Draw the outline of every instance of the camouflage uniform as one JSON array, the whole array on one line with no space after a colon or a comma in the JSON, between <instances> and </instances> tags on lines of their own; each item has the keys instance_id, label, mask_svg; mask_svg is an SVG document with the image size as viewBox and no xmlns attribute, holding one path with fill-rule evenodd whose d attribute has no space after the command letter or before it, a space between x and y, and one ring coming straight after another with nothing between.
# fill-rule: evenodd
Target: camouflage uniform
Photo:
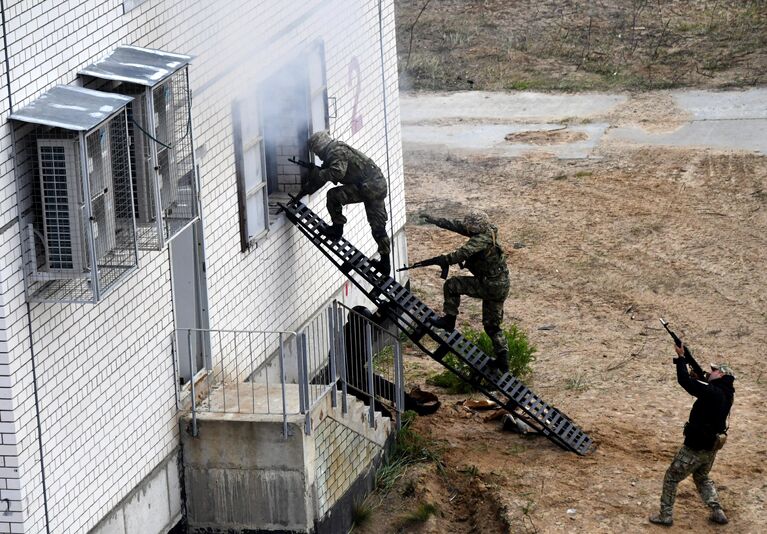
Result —
<instances>
[{"instance_id":1,"label":"camouflage uniform","mask_svg":"<svg viewBox=\"0 0 767 534\"><path fill-rule=\"evenodd\" d=\"M711 510L710 520L716 523L724 524L728 521L719 501L714 482L708 476L717 455L717 437L727 432L727 421L734 397L734 374L728 365L712 365L712 369L720 369L721 375L717 378L710 376L707 383L694 379L689 375L688 365L693 368L698 376L704 373L691 354L689 356L674 358L678 382L685 390L696 398L684 429L684 444L675 456L665 474L660 502L660 513L651 517L649 522L669 526L673 523L673 510L678 484L691 474L702 500Z\"/></svg>"},{"instance_id":2,"label":"camouflage uniform","mask_svg":"<svg viewBox=\"0 0 767 534\"><path fill-rule=\"evenodd\" d=\"M325 133L328 144L319 147L315 153L323 162L322 168L312 173L310 180L313 191L328 182L343 184L329 190L327 196L327 209L334 225L344 225L347 221L342 211L342 207L347 204L364 203L367 218L380 255L388 257L390 250L390 240L386 231L388 216L385 204L387 193L387 182L378 166L369 158L357 150L342 142L333 140Z\"/></svg>"},{"instance_id":3,"label":"camouflage uniform","mask_svg":"<svg viewBox=\"0 0 767 534\"><path fill-rule=\"evenodd\" d=\"M708 476L716 457L717 451L709 450L694 450L686 446L682 446L675 456L664 477L662 494L660 501L660 513L662 517L672 517L673 509L678 483L692 474L694 482L701 498L710 509L721 508L714 482Z\"/></svg>"},{"instance_id":4,"label":"camouflage uniform","mask_svg":"<svg viewBox=\"0 0 767 534\"><path fill-rule=\"evenodd\" d=\"M448 264L459 264L470 271L474 276L456 276L448 278L443 286L444 300L443 310L446 315L457 316L462 295L482 299L482 320L485 331L492 340L494 349L496 355L506 353L508 349L506 340L501 327L504 311L503 307L510 290L509 276L505 253L498 243L498 229L487 220L487 216L481 213L474 222L471 214L462 221L440 218L427 217L426 220L441 228L465 235L470 238L463 246L444 256Z\"/></svg>"}]
</instances>

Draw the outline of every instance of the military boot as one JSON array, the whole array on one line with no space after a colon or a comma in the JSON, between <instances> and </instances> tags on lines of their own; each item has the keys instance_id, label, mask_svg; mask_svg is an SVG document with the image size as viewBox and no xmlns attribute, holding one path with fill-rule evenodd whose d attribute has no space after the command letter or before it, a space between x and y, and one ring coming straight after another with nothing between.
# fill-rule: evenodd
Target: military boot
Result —
<instances>
[{"instance_id":1,"label":"military boot","mask_svg":"<svg viewBox=\"0 0 767 534\"><path fill-rule=\"evenodd\" d=\"M668 516L661 513L656 515L650 516L649 520L651 523L663 526L669 526L669 527L673 525L673 519L669 514Z\"/></svg>"},{"instance_id":2,"label":"military boot","mask_svg":"<svg viewBox=\"0 0 767 534\"><path fill-rule=\"evenodd\" d=\"M508 356L508 350L503 350L496 353L495 357L492 363L493 366L502 373L505 373L509 371Z\"/></svg>"},{"instance_id":3,"label":"military boot","mask_svg":"<svg viewBox=\"0 0 767 534\"><path fill-rule=\"evenodd\" d=\"M328 227L325 233L327 237L331 239L336 240L342 237L343 233L344 224L333 223L332 225Z\"/></svg>"},{"instance_id":4,"label":"military boot","mask_svg":"<svg viewBox=\"0 0 767 534\"><path fill-rule=\"evenodd\" d=\"M442 329L446 331L451 331L455 329L456 322L457 316L447 314L442 316L435 320L431 323L433 327Z\"/></svg>"},{"instance_id":5,"label":"military boot","mask_svg":"<svg viewBox=\"0 0 767 534\"><path fill-rule=\"evenodd\" d=\"M712 511L709 517L709 520L714 523L723 525L729 522L721 507L716 506L712 508Z\"/></svg>"},{"instance_id":6,"label":"military boot","mask_svg":"<svg viewBox=\"0 0 767 534\"><path fill-rule=\"evenodd\" d=\"M391 271L390 257L387 253L387 255L381 255L380 259L371 261L371 265L380 273L388 277Z\"/></svg>"}]
</instances>

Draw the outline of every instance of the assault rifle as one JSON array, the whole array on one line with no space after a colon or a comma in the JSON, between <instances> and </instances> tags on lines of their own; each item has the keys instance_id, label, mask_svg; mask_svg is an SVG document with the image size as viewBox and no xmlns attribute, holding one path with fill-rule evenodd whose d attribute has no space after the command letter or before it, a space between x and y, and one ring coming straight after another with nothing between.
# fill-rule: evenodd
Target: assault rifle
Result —
<instances>
[{"instance_id":1,"label":"assault rifle","mask_svg":"<svg viewBox=\"0 0 767 534\"><path fill-rule=\"evenodd\" d=\"M301 188L295 198L298 199L308 194L312 194L318 190L323 184L312 184L311 180L309 180L302 184ZM316 169L318 170L323 168L312 163L297 159L294 157L290 157L288 161L301 167L309 170Z\"/></svg>"},{"instance_id":2,"label":"assault rifle","mask_svg":"<svg viewBox=\"0 0 767 534\"><path fill-rule=\"evenodd\" d=\"M441 269L440 277L446 280L448 276L449 270L449 264L445 263L443 264L437 263L433 258L431 259L424 260L408 265L404 265L402 268L396 269L396 272L406 271L411 269L418 268L435 265L439 265Z\"/></svg>"},{"instance_id":3,"label":"assault rifle","mask_svg":"<svg viewBox=\"0 0 767 534\"><path fill-rule=\"evenodd\" d=\"M302 160L297 159L294 157L290 157L292 158L288 158L288 161L299 166L310 170L314 168L321 168L314 164L315 163L306 162Z\"/></svg>"},{"instance_id":4,"label":"assault rifle","mask_svg":"<svg viewBox=\"0 0 767 534\"><path fill-rule=\"evenodd\" d=\"M672 338L677 347L683 348L685 362L691 367L692 371L699 379L703 380L707 375L695 360L692 355L691 351L688 348L668 325L669 323L662 318L659 319L661 323Z\"/></svg>"}]
</instances>

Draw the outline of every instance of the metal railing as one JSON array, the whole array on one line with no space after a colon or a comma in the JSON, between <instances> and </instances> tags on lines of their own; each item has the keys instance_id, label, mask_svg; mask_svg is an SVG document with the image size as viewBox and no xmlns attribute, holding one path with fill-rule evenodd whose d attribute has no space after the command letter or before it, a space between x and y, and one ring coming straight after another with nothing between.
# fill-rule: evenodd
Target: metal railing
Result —
<instances>
[{"instance_id":1,"label":"metal railing","mask_svg":"<svg viewBox=\"0 0 767 534\"><path fill-rule=\"evenodd\" d=\"M339 348L336 359L340 378L340 385L343 392L342 401L346 403L346 394L351 394L368 405L370 426L374 425L374 413L376 409L383 412L389 412L394 416L398 430L401 426L401 415L404 410L404 383L402 367L402 357L399 336L383 328L384 318L363 307L350 308L335 300L329 310L335 316L334 326Z\"/></svg>"},{"instance_id":2,"label":"metal railing","mask_svg":"<svg viewBox=\"0 0 767 534\"><path fill-rule=\"evenodd\" d=\"M330 394L332 406L337 406L338 391L342 391L341 404L343 413L348 413L347 394L355 396L368 405L370 427L375 425L375 410L393 414L399 429L404 405L402 362L398 335L383 329L377 316L362 308L351 309L336 301L313 317L300 332L284 331L246 331L178 328L173 347L184 347L184 353L177 354L180 363L183 359L191 370L202 369L187 383L192 419L192 435L197 436L197 416L199 412L266 414L282 415L284 437L288 436L288 415L305 415L305 433L311 434L311 412ZM204 338L205 342L193 342L196 337Z\"/></svg>"}]
</instances>

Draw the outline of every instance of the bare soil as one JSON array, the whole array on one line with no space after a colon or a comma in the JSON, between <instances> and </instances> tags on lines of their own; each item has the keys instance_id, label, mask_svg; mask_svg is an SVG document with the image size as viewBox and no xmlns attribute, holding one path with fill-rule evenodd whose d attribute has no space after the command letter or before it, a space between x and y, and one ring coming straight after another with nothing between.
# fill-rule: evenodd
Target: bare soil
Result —
<instances>
[{"instance_id":1,"label":"bare soil","mask_svg":"<svg viewBox=\"0 0 767 534\"><path fill-rule=\"evenodd\" d=\"M437 363L409 349L405 371L409 383L437 393L444 403L436 414L415 419L414 430L435 442L443 460L409 466L389 493L371 495L372 518L354 532L373 533L404 532L647 532L663 530L648 523L647 516L656 511L664 472L682 441L682 428L694 400L675 383L672 342L657 319L664 316L693 349L700 362L728 360L737 373L735 403L730 421L730 440L719 454L712 473L731 524L725 527L713 527L690 479L680 484L673 532L764 532L767 521L766 429L767 379L764 364L767 330L767 158L752 153L603 144L598 159L564 161L541 156L506 159L443 156L405 149L409 257L415 261L454 249L464 241L463 237L417 222L423 212L458 217L471 208L485 209L500 228L512 276L512 292L505 305L506 320L524 329L539 350L530 387L577 422L597 443L596 452L584 458L564 451L541 436L521 436L502 431L501 423L459 405L464 398L427 385L425 380L442 369ZM672 129L685 118L662 103L663 95L636 95L608 118L613 125L639 123L650 130ZM439 311L442 300L438 268L411 271L413 289ZM481 307L478 300L464 299L458 323L481 327ZM435 504L436 512L423 522L408 516L423 503Z\"/></svg>"},{"instance_id":2,"label":"bare soil","mask_svg":"<svg viewBox=\"0 0 767 534\"><path fill-rule=\"evenodd\" d=\"M456 90L579 90L654 89L678 87L725 87L764 84L767 80L767 3L762 0L671 0L660 2L643 0L395 0L401 87L405 89Z\"/></svg>"}]
</instances>

